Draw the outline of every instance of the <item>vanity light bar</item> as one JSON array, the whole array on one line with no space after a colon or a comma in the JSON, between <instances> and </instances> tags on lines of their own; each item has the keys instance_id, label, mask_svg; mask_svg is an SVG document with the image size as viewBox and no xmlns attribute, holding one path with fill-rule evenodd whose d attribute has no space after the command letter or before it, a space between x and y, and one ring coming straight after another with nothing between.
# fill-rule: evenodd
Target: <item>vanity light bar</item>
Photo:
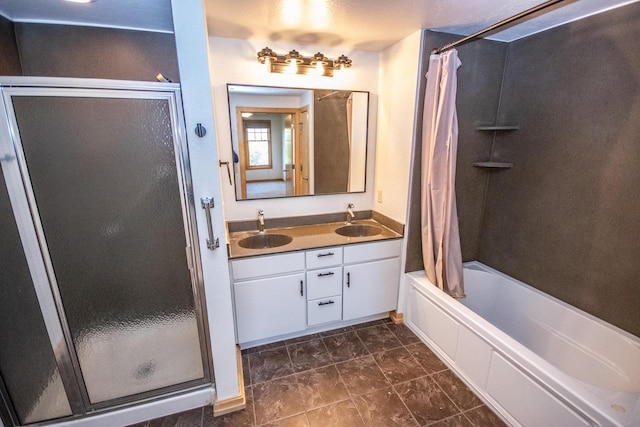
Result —
<instances>
[{"instance_id":1,"label":"vanity light bar","mask_svg":"<svg viewBox=\"0 0 640 427\"><path fill-rule=\"evenodd\" d=\"M352 66L352 60L343 54L334 60L329 59L319 52L311 57L305 57L295 50L291 50L287 55L279 55L269 48L266 47L257 53L258 62L265 65L269 72L294 74L317 75L332 77L335 71L344 69Z\"/></svg>"}]
</instances>

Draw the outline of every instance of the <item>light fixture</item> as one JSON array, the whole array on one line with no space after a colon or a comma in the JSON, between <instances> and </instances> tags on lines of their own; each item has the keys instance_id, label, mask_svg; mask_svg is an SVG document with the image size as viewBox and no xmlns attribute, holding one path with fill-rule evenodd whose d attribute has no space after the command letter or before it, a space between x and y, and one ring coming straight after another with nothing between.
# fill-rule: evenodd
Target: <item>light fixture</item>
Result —
<instances>
[{"instance_id":1,"label":"light fixture","mask_svg":"<svg viewBox=\"0 0 640 427\"><path fill-rule=\"evenodd\" d=\"M260 63L265 65L269 72L279 73L319 75L328 76L334 76L334 71L346 69L352 66L352 60L343 55L334 60L329 59L319 52L312 57L305 57L295 50L291 50L287 55L278 55L271 49L266 47L257 53L257 58Z\"/></svg>"},{"instance_id":2,"label":"light fixture","mask_svg":"<svg viewBox=\"0 0 640 427\"><path fill-rule=\"evenodd\" d=\"M253 114L254 113L248 112L242 112L241 114L242 118L250 118Z\"/></svg>"},{"instance_id":3,"label":"light fixture","mask_svg":"<svg viewBox=\"0 0 640 427\"><path fill-rule=\"evenodd\" d=\"M299 67L304 61L304 59L300 53L294 49L289 52L285 57L286 69L286 73L294 74L298 73ZM272 64L273 66L273 61Z\"/></svg>"},{"instance_id":4,"label":"light fixture","mask_svg":"<svg viewBox=\"0 0 640 427\"><path fill-rule=\"evenodd\" d=\"M334 62L334 65L336 69L341 70L351 67L353 61L344 55L339 56Z\"/></svg>"},{"instance_id":5,"label":"light fixture","mask_svg":"<svg viewBox=\"0 0 640 427\"><path fill-rule=\"evenodd\" d=\"M92 3L98 0L66 0L67 2L78 3Z\"/></svg>"},{"instance_id":6,"label":"light fixture","mask_svg":"<svg viewBox=\"0 0 640 427\"><path fill-rule=\"evenodd\" d=\"M326 66L328 65L328 60L322 53L318 52L312 58L310 64L312 66L315 68L315 73L318 75L324 75Z\"/></svg>"}]
</instances>

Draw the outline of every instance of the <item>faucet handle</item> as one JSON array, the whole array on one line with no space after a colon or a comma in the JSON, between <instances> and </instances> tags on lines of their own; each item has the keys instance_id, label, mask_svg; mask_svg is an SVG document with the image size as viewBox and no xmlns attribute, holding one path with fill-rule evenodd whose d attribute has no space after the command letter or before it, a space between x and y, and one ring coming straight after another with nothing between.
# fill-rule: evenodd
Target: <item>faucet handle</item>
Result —
<instances>
[{"instance_id":1,"label":"faucet handle","mask_svg":"<svg viewBox=\"0 0 640 427\"><path fill-rule=\"evenodd\" d=\"M349 208L353 209L355 207L353 203L349 203L348 205L348 209Z\"/></svg>"}]
</instances>

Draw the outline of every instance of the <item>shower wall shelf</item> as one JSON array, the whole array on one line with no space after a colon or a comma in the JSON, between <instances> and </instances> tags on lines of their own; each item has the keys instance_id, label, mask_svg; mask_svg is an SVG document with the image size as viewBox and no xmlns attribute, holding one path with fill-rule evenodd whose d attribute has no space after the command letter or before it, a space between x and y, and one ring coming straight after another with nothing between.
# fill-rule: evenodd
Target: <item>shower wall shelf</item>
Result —
<instances>
[{"instance_id":1,"label":"shower wall shelf","mask_svg":"<svg viewBox=\"0 0 640 427\"><path fill-rule=\"evenodd\" d=\"M519 130L519 126L478 126L477 125L476 130L481 131L512 131Z\"/></svg>"},{"instance_id":2,"label":"shower wall shelf","mask_svg":"<svg viewBox=\"0 0 640 427\"><path fill-rule=\"evenodd\" d=\"M513 163L496 162L490 161L485 162L477 162L473 163L473 167L477 167L491 169L508 169L513 167ZM488 131L492 132L509 131L514 131L519 130L519 126L515 125L509 126L492 125L490 126L477 126L476 129L478 131Z\"/></svg>"},{"instance_id":3,"label":"shower wall shelf","mask_svg":"<svg viewBox=\"0 0 640 427\"><path fill-rule=\"evenodd\" d=\"M513 167L513 163L493 162L474 162L473 166L482 168L497 169L508 169Z\"/></svg>"}]
</instances>

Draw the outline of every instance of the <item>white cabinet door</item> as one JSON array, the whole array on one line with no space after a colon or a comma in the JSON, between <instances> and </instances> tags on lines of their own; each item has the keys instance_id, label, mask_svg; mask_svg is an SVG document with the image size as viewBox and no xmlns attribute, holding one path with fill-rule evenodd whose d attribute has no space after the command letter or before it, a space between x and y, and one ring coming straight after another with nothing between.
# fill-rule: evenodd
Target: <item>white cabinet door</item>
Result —
<instances>
[{"instance_id":1,"label":"white cabinet door","mask_svg":"<svg viewBox=\"0 0 640 427\"><path fill-rule=\"evenodd\" d=\"M399 257L385 260L344 266L343 289L343 320L349 320L390 311L396 309L397 304L400 268L400 262Z\"/></svg>"},{"instance_id":2,"label":"white cabinet door","mask_svg":"<svg viewBox=\"0 0 640 427\"><path fill-rule=\"evenodd\" d=\"M303 272L295 274L234 283L236 318L238 338L238 343L244 343L305 330L306 325L306 307L307 303L304 282L305 276Z\"/></svg>"}]
</instances>

